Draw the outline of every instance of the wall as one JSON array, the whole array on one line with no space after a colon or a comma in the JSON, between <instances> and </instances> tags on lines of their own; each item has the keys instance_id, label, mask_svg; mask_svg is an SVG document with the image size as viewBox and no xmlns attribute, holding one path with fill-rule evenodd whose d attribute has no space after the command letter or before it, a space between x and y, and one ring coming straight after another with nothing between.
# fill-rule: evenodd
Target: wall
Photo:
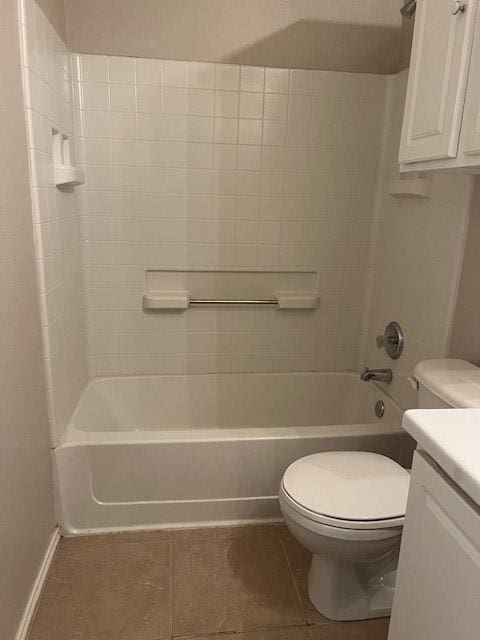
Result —
<instances>
[{"instance_id":1,"label":"wall","mask_svg":"<svg viewBox=\"0 0 480 640\"><path fill-rule=\"evenodd\" d=\"M480 337L479 333L480 319L480 298L478 294L478 282L480 247L480 178L475 178L474 187L464 258L454 319L450 349L450 357L460 358L480 364Z\"/></svg>"},{"instance_id":2,"label":"wall","mask_svg":"<svg viewBox=\"0 0 480 640\"><path fill-rule=\"evenodd\" d=\"M67 42L66 33L66 26L64 2L63 0L36 0L37 3L50 23L54 28L65 43Z\"/></svg>"},{"instance_id":3,"label":"wall","mask_svg":"<svg viewBox=\"0 0 480 640\"><path fill-rule=\"evenodd\" d=\"M82 192L91 375L192 371L344 369L356 366L371 217L374 198L383 115L385 78L380 76L177 62L100 56L77 56L77 133L88 180ZM279 312L271 309L213 310L191 309L183 314L145 314L141 308L146 268L312 269L319 272L321 303L318 312Z\"/></svg>"},{"instance_id":4,"label":"wall","mask_svg":"<svg viewBox=\"0 0 480 640\"><path fill-rule=\"evenodd\" d=\"M18 624L55 524L53 509L45 384L42 359L42 346L34 261L26 138L23 110L16 1L4 0L0 25L0 138L3 144L0 159L0 174L2 178L0 193L0 270L1 324L0 347L2 358L0 373L0 567L0 637L9 640L14 637Z\"/></svg>"},{"instance_id":5,"label":"wall","mask_svg":"<svg viewBox=\"0 0 480 640\"><path fill-rule=\"evenodd\" d=\"M372 236L372 249L370 263L367 329L365 335L364 356L358 366L389 367L394 370L394 381L388 391L405 407L415 405L415 394L407 379L412 374L416 363L421 359L445 357L448 352L448 348L464 245L472 181L471 176L433 174L430 199L410 198L398 198L388 195L388 183L392 176L397 177L398 150L406 88L407 72L389 78L381 170ZM375 337L383 332L385 325L392 320L398 321L405 332L406 340L404 353L399 360L393 361L375 347Z\"/></svg>"},{"instance_id":6,"label":"wall","mask_svg":"<svg viewBox=\"0 0 480 640\"><path fill-rule=\"evenodd\" d=\"M354 0L338 0L331 2L312 0L184 0L136 0L134 12L130 0L99 0L87 3L82 0L65 0L69 46L74 52L233 63L251 65L379 73L391 73L397 71L401 32L400 0L371 0L365 3Z\"/></svg>"},{"instance_id":7,"label":"wall","mask_svg":"<svg viewBox=\"0 0 480 640\"><path fill-rule=\"evenodd\" d=\"M59 190L54 186L52 152L52 127L66 134L75 143L72 95L71 56L66 46L33 0L24 0L21 19L24 44L23 51L23 67L30 164L36 261L40 294L40 302L51 436L53 445L57 443L87 382L86 339L81 260L80 225L78 195L73 189Z\"/></svg>"}]
</instances>

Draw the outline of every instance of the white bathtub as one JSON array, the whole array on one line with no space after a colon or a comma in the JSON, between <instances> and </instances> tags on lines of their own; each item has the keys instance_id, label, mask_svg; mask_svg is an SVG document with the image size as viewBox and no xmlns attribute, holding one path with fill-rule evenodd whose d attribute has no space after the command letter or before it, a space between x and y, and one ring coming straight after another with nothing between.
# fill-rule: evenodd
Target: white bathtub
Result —
<instances>
[{"instance_id":1,"label":"white bathtub","mask_svg":"<svg viewBox=\"0 0 480 640\"><path fill-rule=\"evenodd\" d=\"M314 452L330 450L368 450L385 454L407 465L411 451L410 441L400 428L401 409L374 385L360 382L357 375L328 373L277 374L175 375L95 379L85 390L60 445L53 451L59 516L64 531L71 534L98 531L154 528L218 523L275 520L281 518L276 498L279 482L286 467L297 458ZM385 416L380 419L375 416L374 403L381 399L385 404Z\"/></svg>"}]
</instances>

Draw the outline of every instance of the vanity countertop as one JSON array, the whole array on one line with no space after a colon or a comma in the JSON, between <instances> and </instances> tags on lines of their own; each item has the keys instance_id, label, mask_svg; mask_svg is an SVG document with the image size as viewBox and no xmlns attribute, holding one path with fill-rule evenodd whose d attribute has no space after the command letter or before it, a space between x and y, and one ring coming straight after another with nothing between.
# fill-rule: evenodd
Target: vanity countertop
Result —
<instances>
[{"instance_id":1,"label":"vanity countertop","mask_svg":"<svg viewBox=\"0 0 480 640\"><path fill-rule=\"evenodd\" d=\"M480 409L431 409L427 410L409 410L404 415L402 423L403 428L417 441L419 448L424 450L459 486L476 504L480 506Z\"/></svg>"}]
</instances>

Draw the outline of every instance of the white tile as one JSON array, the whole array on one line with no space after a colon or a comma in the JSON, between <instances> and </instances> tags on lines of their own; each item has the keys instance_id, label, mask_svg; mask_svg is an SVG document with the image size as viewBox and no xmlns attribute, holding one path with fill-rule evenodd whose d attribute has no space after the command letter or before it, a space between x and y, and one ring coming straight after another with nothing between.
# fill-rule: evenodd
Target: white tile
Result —
<instances>
[{"instance_id":1,"label":"white tile","mask_svg":"<svg viewBox=\"0 0 480 640\"><path fill-rule=\"evenodd\" d=\"M267 171L281 171L284 169L285 159L285 149L280 146L264 146L262 150L262 157L261 166L262 170Z\"/></svg>"},{"instance_id":2,"label":"white tile","mask_svg":"<svg viewBox=\"0 0 480 640\"><path fill-rule=\"evenodd\" d=\"M240 244L234 246L234 262L235 266L246 267L255 266L257 261L257 249L256 245Z\"/></svg>"},{"instance_id":3,"label":"white tile","mask_svg":"<svg viewBox=\"0 0 480 640\"><path fill-rule=\"evenodd\" d=\"M80 146L81 146L81 158L83 163L94 164L102 164L107 165L112 162L112 149L110 140L82 139Z\"/></svg>"},{"instance_id":4,"label":"white tile","mask_svg":"<svg viewBox=\"0 0 480 640\"><path fill-rule=\"evenodd\" d=\"M188 67L186 62L170 60L165 60L163 64L163 76L164 86L173 87L188 87Z\"/></svg>"},{"instance_id":5,"label":"white tile","mask_svg":"<svg viewBox=\"0 0 480 640\"><path fill-rule=\"evenodd\" d=\"M165 114L161 119L162 124L161 131L162 138L165 140L176 141L185 141L189 139L189 120L187 116L183 115Z\"/></svg>"},{"instance_id":6,"label":"white tile","mask_svg":"<svg viewBox=\"0 0 480 640\"><path fill-rule=\"evenodd\" d=\"M264 119L286 120L288 111L288 95L272 94L266 94L264 102Z\"/></svg>"},{"instance_id":7,"label":"white tile","mask_svg":"<svg viewBox=\"0 0 480 640\"><path fill-rule=\"evenodd\" d=\"M281 220L282 216L282 197L265 196L260 198L260 204L259 213L260 219L267 220Z\"/></svg>"},{"instance_id":8,"label":"white tile","mask_svg":"<svg viewBox=\"0 0 480 640\"><path fill-rule=\"evenodd\" d=\"M136 135L136 117L134 113L111 113L111 134L112 138L120 138L135 139Z\"/></svg>"},{"instance_id":9,"label":"white tile","mask_svg":"<svg viewBox=\"0 0 480 640\"><path fill-rule=\"evenodd\" d=\"M83 81L100 82L108 83L108 60L107 56L93 55L81 55L81 69L82 77Z\"/></svg>"},{"instance_id":10,"label":"white tile","mask_svg":"<svg viewBox=\"0 0 480 640\"><path fill-rule=\"evenodd\" d=\"M163 91L163 109L165 113L176 114L184 114L188 113L188 92L186 88L181 88L165 87Z\"/></svg>"},{"instance_id":11,"label":"white tile","mask_svg":"<svg viewBox=\"0 0 480 640\"><path fill-rule=\"evenodd\" d=\"M235 215L235 219L254 220L258 219L259 215L259 199L257 195L238 195L236 199Z\"/></svg>"},{"instance_id":12,"label":"white tile","mask_svg":"<svg viewBox=\"0 0 480 640\"><path fill-rule=\"evenodd\" d=\"M363 80L363 74L347 73L339 73L337 80L337 96L344 98L359 98L362 92Z\"/></svg>"},{"instance_id":13,"label":"white tile","mask_svg":"<svg viewBox=\"0 0 480 640\"><path fill-rule=\"evenodd\" d=\"M263 67L245 66L241 66L240 83L240 87L241 91L264 92L265 74L265 70Z\"/></svg>"},{"instance_id":14,"label":"white tile","mask_svg":"<svg viewBox=\"0 0 480 640\"><path fill-rule=\"evenodd\" d=\"M147 114L139 113L136 117L136 137L140 140L160 140L164 137L163 133L165 117L157 114ZM135 127L135 114L119 114L123 117L118 118L119 132L119 137L122 137L120 127L124 121L131 126L133 121L133 127ZM112 114L112 128L113 130L113 119L116 114ZM127 117L133 115L132 119ZM112 130L112 138L114 136ZM133 137L135 138L135 133Z\"/></svg>"},{"instance_id":15,"label":"white tile","mask_svg":"<svg viewBox=\"0 0 480 640\"><path fill-rule=\"evenodd\" d=\"M135 84L135 58L123 57L113 57L109 57L109 83L118 83Z\"/></svg>"},{"instance_id":16,"label":"white tile","mask_svg":"<svg viewBox=\"0 0 480 640\"><path fill-rule=\"evenodd\" d=\"M135 166L137 161L137 142L133 140L114 140L112 144L112 163L115 165L126 165Z\"/></svg>"},{"instance_id":17,"label":"white tile","mask_svg":"<svg viewBox=\"0 0 480 640\"><path fill-rule=\"evenodd\" d=\"M223 90L230 90L237 91L239 87L240 67L236 65L216 64L215 88Z\"/></svg>"},{"instance_id":18,"label":"white tile","mask_svg":"<svg viewBox=\"0 0 480 640\"><path fill-rule=\"evenodd\" d=\"M261 152L262 150L260 146L240 145L238 147L238 170L252 170L256 171L260 169L261 165Z\"/></svg>"},{"instance_id":19,"label":"white tile","mask_svg":"<svg viewBox=\"0 0 480 640\"><path fill-rule=\"evenodd\" d=\"M297 120L306 121L310 120L312 113L312 99L310 96L293 94L289 96L288 111L288 120Z\"/></svg>"},{"instance_id":20,"label":"white tile","mask_svg":"<svg viewBox=\"0 0 480 640\"><path fill-rule=\"evenodd\" d=\"M188 94L188 107L190 115L210 116L214 116L214 92L208 90L195 88L193 89L189 89Z\"/></svg>"},{"instance_id":21,"label":"white tile","mask_svg":"<svg viewBox=\"0 0 480 640\"><path fill-rule=\"evenodd\" d=\"M305 147L287 147L285 155L285 170L287 171L306 172L309 166L309 160L308 149Z\"/></svg>"},{"instance_id":22,"label":"white tile","mask_svg":"<svg viewBox=\"0 0 480 640\"><path fill-rule=\"evenodd\" d=\"M245 119L239 119L239 144L252 144L256 145L261 144L262 140L262 120Z\"/></svg>"},{"instance_id":23,"label":"white tile","mask_svg":"<svg viewBox=\"0 0 480 640\"><path fill-rule=\"evenodd\" d=\"M234 238L236 243L247 244L253 244L257 242L258 234L258 223L255 221L240 220L235 222L235 227Z\"/></svg>"},{"instance_id":24,"label":"white tile","mask_svg":"<svg viewBox=\"0 0 480 640\"><path fill-rule=\"evenodd\" d=\"M269 120L265 120L263 123L263 144L272 146L275 145L284 145L286 140L286 135L287 125L285 121Z\"/></svg>"},{"instance_id":25,"label":"white tile","mask_svg":"<svg viewBox=\"0 0 480 640\"><path fill-rule=\"evenodd\" d=\"M154 59L136 58L136 81L138 85L145 84L145 85L162 86L163 80L163 61Z\"/></svg>"},{"instance_id":26,"label":"white tile","mask_svg":"<svg viewBox=\"0 0 480 640\"><path fill-rule=\"evenodd\" d=\"M338 76L340 75L336 72L330 71L314 71L313 90L313 94L317 96L329 97L335 97L337 94Z\"/></svg>"},{"instance_id":27,"label":"white tile","mask_svg":"<svg viewBox=\"0 0 480 640\"><path fill-rule=\"evenodd\" d=\"M237 168L237 146L233 144L216 144L214 156L215 160L214 164L216 169L222 169L231 170Z\"/></svg>"},{"instance_id":28,"label":"white tile","mask_svg":"<svg viewBox=\"0 0 480 640\"><path fill-rule=\"evenodd\" d=\"M263 93L241 92L239 106L239 114L241 118L263 118Z\"/></svg>"},{"instance_id":29,"label":"white tile","mask_svg":"<svg viewBox=\"0 0 480 640\"><path fill-rule=\"evenodd\" d=\"M213 150L214 152L213 144L203 143L191 143L188 145L187 156L187 166L194 168L213 168Z\"/></svg>"},{"instance_id":30,"label":"white tile","mask_svg":"<svg viewBox=\"0 0 480 640\"><path fill-rule=\"evenodd\" d=\"M237 92L229 91L215 91L215 115L221 117L238 117L238 108L239 96Z\"/></svg>"},{"instance_id":31,"label":"white tile","mask_svg":"<svg viewBox=\"0 0 480 640\"><path fill-rule=\"evenodd\" d=\"M111 133L110 124L110 115L108 112L84 111L83 116L86 137L93 138L109 138Z\"/></svg>"},{"instance_id":32,"label":"white tile","mask_svg":"<svg viewBox=\"0 0 480 640\"><path fill-rule=\"evenodd\" d=\"M137 99L137 112L156 113L161 113L163 108L163 91L161 87L146 85L140 85L136 87ZM172 89L168 90L172 92Z\"/></svg>"},{"instance_id":33,"label":"white tile","mask_svg":"<svg viewBox=\"0 0 480 640\"><path fill-rule=\"evenodd\" d=\"M290 69L290 81L289 92L293 94L297 94L312 95L313 85L313 78L314 72L308 70Z\"/></svg>"},{"instance_id":34,"label":"white tile","mask_svg":"<svg viewBox=\"0 0 480 640\"><path fill-rule=\"evenodd\" d=\"M278 172L264 172L261 176L261 192L262 196L283 196L283 190L284 178L282 173Z\"/></svg>"},{"instance_id":35,"label":"white tile","mask_svg":"<svg viewBox=\"0 0 480 640\"><path fill-rule=\"evenodd\" d=\"M193 116L189 116L188 121L188 141L207 142L213 141L214 135L214 117Z\"/></svg>"},{"instance_id":36,"label":"white tile","mask_svg":"<svg viewBox=\"0 0 480 640\"><path fill-rule=\"evenodd\" d=\"M259 195L260 191L260 173L256 171L238 171L237 174L237 182L236 186L238 195L247 196Z\"/></svg>"},{"instance_id":37,"label":"white tile","mask_svg":"<svg viewBox=\"0 0 480 640\"><path fill-rule=\"evenodd\" d=\"M213 89L215 86L215 64L211 63L195 62L188 62L188 84L189 88L206 89Z\"/></svg>"},{"instance_id":38,"label":"white tile","mask_svg":"<svg viewBox=\"0 0 480 640\"><path fill-rule=\"evenodd\" d=\"M133 85L123 84L110 84L110 102L112 111L127 112L135 112L136 108L136 103L135 88Z\"/></svg>"},{"instance_id":39,"label":"white tile","mask_svg":"<svg viewBox=\"0 0 480 640\"><path fill-rule=\"evenodd\" d=\"M83 98L83 104L85 109L100 110L109 110L110 106L109 93L108 85L106 83L90 82L82 82Z\"/></svg>"},{"instance_id":40,"label":"white tile","mask_svg":"<svg viewBox=\"0 0 480 640\"><path fill-rule=\"evenodd\" d=\"M310 121L305 121L300 120L296 121L289 121L287 128L287 146L305 146L309 143L310 129Z\"/></svg>"},{"instance_id":41,"label":"white tile","mask_svg":"<svg viewBox=\"0 0 480 640\"><path fill-rule=\"evenodd\" d=\"M269 93L286 94L289 90L289 84L290 72L288 69L272 68L267 68L265 71L265 92Z\"/></svg>"},{"instance_id":42,"label":"white tile","mask_svg":"<svg viewBox=\"0 0 480 640\"><path fill-rule=\"evenodd\" d=\"M230 196L235 194L236 188L236 172L229 170L219 170L215 170L213 177L213 193L219 196Z\"/></svg>"},{"instance_id":43,"label":"white tile","mask_svg":"<svg viewBox=\"0 0 480 640\"><path fill-rule=\"evenodd\" d=\"M277 244L280 240L281 223L279 221L265 220L259 222L258 231L258 242L264 244Z\"/></svg>"},{"instance_id":44,"label":"white tile","mask_svg":"<svg viewBox=\"0 0 480 640\"><path fill-rule=\"evenodd\" d=\"M237 143L238 139L238 120L234 119L226 118L215 118L215 141L221 143Z\"/></svg>"}]
</instances>

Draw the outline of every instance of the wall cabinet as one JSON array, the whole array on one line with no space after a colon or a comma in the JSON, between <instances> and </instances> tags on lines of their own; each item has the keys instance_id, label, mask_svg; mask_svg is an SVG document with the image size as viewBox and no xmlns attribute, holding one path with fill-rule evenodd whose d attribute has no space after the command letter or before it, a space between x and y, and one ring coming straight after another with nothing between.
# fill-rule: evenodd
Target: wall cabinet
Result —
<instances>
[{"instance_id":1,"label":"wall cabinet","mask_svg":"<svg viewBox=\"0 0 480 640\"><path fill-rule=\"evenodd\" d=\"M396 589L388 640L475 640L479 638L480 618L480 511L438 468L426 455L416 452L414 460L405 527L402 541Z\"/></svg>"},{"instance_id":2,"label":"wall cabinet","mask_svg":"<svg viewBox=\"0 0 480 640\"><path fill-rule=\"evenodd\" d=\"M411 60L399 158L402 171L463 170L472 173L480 172L480 23L479 0L417 0L417 9Z\"/></svg>"}]
</instances>

